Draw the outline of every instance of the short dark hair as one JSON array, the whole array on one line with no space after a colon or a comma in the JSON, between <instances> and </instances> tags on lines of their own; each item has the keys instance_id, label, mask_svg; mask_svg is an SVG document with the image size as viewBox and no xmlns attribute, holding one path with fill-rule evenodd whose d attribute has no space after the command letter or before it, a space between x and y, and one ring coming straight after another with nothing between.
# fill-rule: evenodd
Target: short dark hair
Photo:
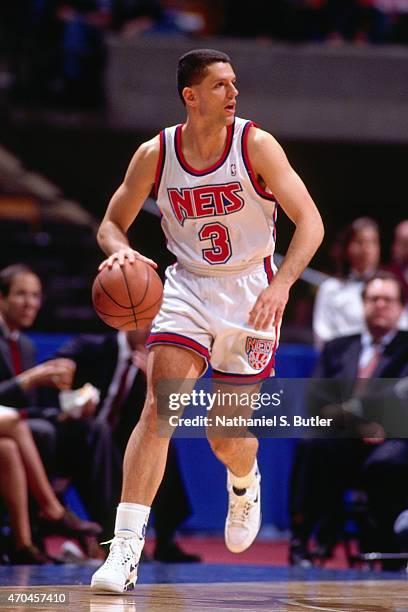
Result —
<instances>
[{"instance_id":1,"label":"short dark hair","mask_svg":"<svg viewBox=\"0 0 408 612\"><path fill-rule=\"evenodd\" d=\"M361 217L356 219L339 233L336 240L331 249L331 254L334 264L334 273L336 277L345 279L350 272L350 263L347 256L347 250L350 244L357 236L359 232L367 228L373 229L379 237L379 225L375 220L369 217Z\"/></svg>"},{"instance_id":2,"label":"short dark hair","mask_svg":"<svg viewBox=\"0 0 408 612\"><path fill-rule=\"evenodd\" d=\"M15 277L22 274L31 274L37 277L37 274L28 265L19 263L8 266L0 271L0 293L3 297L7 297L10 291L10 288Z\"/></svg>"},{"instance_id":3,"label":"short dark hair","mask_svg":"<svg viewBox=\"0 0 408 612\"><path fill-rule=\"evenodd\" d=\"M365 282L362 292L363 301L366 297L367 288L368 288L370 284L377 280L388 281L393 281L397 286L399 290L399 299L401 304L405 304L406 300L405 290L401 281L396 275L391 272L385 270L381 270L377 272Z\"/></svg>"},{"instance_id":4,"label":"short dark hair","mask_svg":"<svg viewBox=\"0 0 408 612\"><path fill-rule=\"evenodd\" d=\"M179 58L177 69L177 85L178 93L184 105L185 103L182 93L184 88L192 85L196 85L200 83L206 75L207 67L216 62L231 63L230 57L224 52L212 49L195 49L186 53Z\"/></svg>"}]
</instances>

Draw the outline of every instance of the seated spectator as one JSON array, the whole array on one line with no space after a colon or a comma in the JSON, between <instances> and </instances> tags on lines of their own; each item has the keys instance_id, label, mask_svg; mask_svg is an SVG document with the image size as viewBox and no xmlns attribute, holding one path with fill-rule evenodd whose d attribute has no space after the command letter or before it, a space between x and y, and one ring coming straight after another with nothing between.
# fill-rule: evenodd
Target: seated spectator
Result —
<instances>
[{"instance_id":1,"label":"seated spectator","mask_svg":"<svg viewBox=\"0 0 408 612\"><path fill-rule=\"evenodd\" d=\"M28 489L38 504L38 526L43 534L50 533L72 536L95 535L102 531L99 525L81 519L63 507L55 495L49 482L29 428L14 409L0 406L0 496L4 500L9 516L14 543L13 550L9 553L10 561L14 564L44 564L51 560L33 544L30 523Z\"/></svg>"},{"instance_id":2,"label":"seated spectator","mask_svg":"<svg viewBox=\"0 0 408 612\"><path fill-rule=\"evenodd\" d=\"M114 517L112 505L118 494L121 475L119 458L112 442L110 429L105 423L85 418L81 419L63 418L56 404L58 398L52 397L53 403L50 409L49 397L43 396L46 389L65 389L70 388L75 367L74 362L66 359L55 359L36 366L34 343L22 332L32 325L40 308L42 291L40 278L26 265L16 264L0 271L0 403L19 409L21 415L28 416L28 424L31 428L49 477L53 477L57 474L69 477L77 489L90 516L103 525L104 529L110 534Z\"/></svg>"},{"instance_id":3,"label":"seated spectator","mask_svg":"<svg viewBox=\"0 0 408 612\"><path fill-rule=\"evenodd\" d=\"M291 479L290 496L290 506L292 535L290 555L290 563L304 565L309 561L309 540L315 528L319 526L317 537L319 556L328 557L340 534L344 520L343 509L343 496L346 489L356 485L364 487L368 497L370 517L376 528L373 533L371 542L372 550L391 552L396 549L393 533L393 524L399 513L408 506L408 496L405 484L408 474L408 440L384 439L381 428L377 426L379 433L372 437L332 439L302 439L298 446ZM366 282L363 295L364 312L366 331L357 335L343 336L329 342L325 345L315 371L316 379L336 379L345 386L351 399L357 393L363 406L378 401L378 395L370 396L370 391L362 392L361 385L353 382L363 378L382 378L387 379L404 378L408 376L408 332L398 330L398 323L403 307L401 285L396 277L388 272L380 272ZM337 402L329 395L322 400L322 406ZM392 381L388 397L390 401L395 393ZM382 407L391 408L386 399Z\"/></svg>"},{"instance_id":4,"label":"seated spectator","mask_svg":"<svg viewBox=\"0 0 408 612\"><path fill-rule=\"evenodd\" d=\"M391 260L389 268L400 280L403 284L406 295L408 295L408 219L402 221L395 227L393 243L391 249Z\"/></svg>"},{"instance_id":5,"label":"seated spectator","mask_svg":"<svg viewBox=\"0 0 408 612\"><path fill-rule=\"evenodd\" d=\"M84 406L84 410L96 421L105 423L111 428L113 438L122 457L130 436L141 415L146 393L146 381L147 351L144 345L149 331L147 328L128 332L110 333L100 337L81 335L70 341L58 351L58 356L72 360L76 363L74 386L80 387L89 382L101 391L100 400L92 400ZM171 443L164 477L153 505L154 525L156 535L155 560L167 562L194 562L200 560L198 556L184 552L174 541L176 529L190 514L190 506L185 490L174 445Z\"/></svg>"},{"instance_id":6,"label":"seated spectator","mask_svg":"<svg viewBox=\"0 0 408 612\"><path fill-rule=\"evenodd\" d=\"M408 220L403 220L394 228L394 237L391 249L391 259L389 265L384 267L385 270L388 270L398 277L403 287L405 298L406 300L408 297ZM399 328L401 329L408 330L408 305L407 303L399 322Z\"/></svg>"},{"instance_id":7,"label":"seated spectator","mask_svg":"<svg viewBox=\"0 0 408 612\"><path fill-rule=\"evenodd\" d=\"M378 225L374 220L364 216L355 220L339 237L334 247L332 256L335 261L335 276L323 282L319 288L316 297L313 316L313 327L316 346L320 349L324 343L339 336L363 332L363 307L361 293L365 281L377 271L380 260L380 246Z\"/></svg>"}]
</instances>

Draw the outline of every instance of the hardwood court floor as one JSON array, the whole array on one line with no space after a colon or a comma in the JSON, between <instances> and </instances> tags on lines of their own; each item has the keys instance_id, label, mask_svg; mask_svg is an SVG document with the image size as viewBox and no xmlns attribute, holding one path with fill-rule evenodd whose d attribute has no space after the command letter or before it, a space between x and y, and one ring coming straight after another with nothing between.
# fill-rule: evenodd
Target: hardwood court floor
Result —
<instances>
[{"instance_id":1,"label":"hardwood court floor","mask_svg":"<svg viewBox=\"0 0 408 612\"><path fill-rule=\"evenodd\" d=\"M299 611L344 612L408 612L408 581L406 573L370 572L351 570L309 569L252 565L210 564L166 564L153 562L141 564L139 580L134 591L123 595L103 594L91 591L89 585L95 566L86 565L0 566L0 611L43 610L77 612L191 612L221 612L226 611L253 612L295 612ZM65 602L42 605L32 602L43 593L54 596L54 601L65 595ZM20 603L16 596L12 602L9 595L13 594L20 594Z\"/></svg>"},{"instance_id":2,"label":"hardwood court floor","mask_svg":"<svg viewBox=\"0 0 408 612\"><path fill-rule=\"evenodd\" d=\"M367 581L281 582L257 583L243 582L233 583L169 584L139 584L132 593L124 595L102 594L95 593L86 586L38 586L16 587L12 589L14 593L23 593L27 596L36 593L69 593L69 605L18 605L4 601L4 595L9 594L10 588L0 587L0 610L72 610L76 612L179 612L201 611L222 612L238 611L243 612L257 611L284 612L318 611L329 612L408 612L408 584L403 580L365 580Z\"/></svg>"}]
</instances>

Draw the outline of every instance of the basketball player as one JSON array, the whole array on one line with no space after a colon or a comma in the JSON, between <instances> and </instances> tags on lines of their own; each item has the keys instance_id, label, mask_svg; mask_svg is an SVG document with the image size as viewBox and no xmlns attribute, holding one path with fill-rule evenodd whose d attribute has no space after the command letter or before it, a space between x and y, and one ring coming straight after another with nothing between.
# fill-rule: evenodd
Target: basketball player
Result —
<instances>
[{"instance_id":1,"label":"basketball player","mask_svg":"<svg viewBox=\"0 0 408 612\"><path fill-rule=\"evenodd\" d=\"M216 380L238 380L252 386L271 374L281 321L290 288L309 262L322 240L323 228L320 216L302 181L289 164L283 151L274 138L248 121L235 116L237 95L236 78L228 55L218 51L205 49L191 51L180 58L178 65L178 91L187 112L186 123L165 129L153 139L141 145L133 157L123 182L112 198L98 233L99 244L108 256L101 267L141 259L156 268L156 263L130 248L126 234L154 185L169 249L177 256L177 263L167 270L163 303L148 340L148 390L143 414L129 441L124 460L124 482L109 557L92 577L92 588L120 592L134 585L151 505L163 475L169 439L157 436L157 382L164 379L196 379L202 375L210 361ZM226 466L229 509L225 529L226 544L232 552L244 551L253 541L260 527L260 477L256 461L258 443L255 437L218 437L208 438L215 455ZM277 201L296 226L286 257L276 274L272 262Z\"/></svg>"}]
</instances>

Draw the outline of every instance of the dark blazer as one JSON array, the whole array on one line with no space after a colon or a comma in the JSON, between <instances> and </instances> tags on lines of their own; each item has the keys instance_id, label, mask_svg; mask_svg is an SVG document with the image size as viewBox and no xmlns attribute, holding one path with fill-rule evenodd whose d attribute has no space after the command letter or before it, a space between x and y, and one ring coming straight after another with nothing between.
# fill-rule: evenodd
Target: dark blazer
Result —
<instances>
[{"instance_id":1,"label":"dark blazer","mask_svg":"<svg viewBox=\"0 0 408 612\"><path fill-rule=\"evenodd\" d=\"M359 357L361 350L361 335L353 335L337 338L328 342L324 347L319 360L315 368L314 377L319 378L327 378L344 379L349 378L353 380L357 377ZM408 331L398 331L395 337L385 348L375 371L372 376L374 378L400 378L408 375Z\"/></svg>"},{"instance_id":2,"label":"dark blazer","mask_svg":"<svg viewBox=\"0 0 408 612\"><path fill-rule=\"evenodd\" d=\"M81 335L74 338L60 348L55 356L70 358L77 364L77 368L74 379L73 388L79 388L88 381L101 391L100 408L106 396L116 368L118 356L118 346L116 333L109 333L103 336ZM128 436L139 419L144 402L146 386L144 373L139 371L136 376L121 409L121 415L118 427L127 428Z\"/></svg>"},{"instance_id":3,"label":"dark blazer","mask_svg":"<svg viewBox=\"0 0 408 612\"><path fill-rule=\"evenodd\" d=\"M337 405L348 400L355 395L360 399L360 416L369 421L376 421L383 425L389 437L403 436L408 435L408 412L395 391L396 379L408 377L408 331L398 331L393 340L385 347L378 364L370 379L370 383L365 386L361 392L356 385L356 379L358 375L358 364L361 351L361 335L355 335L337 338L327 343L322 352L314 372L314 378L309 395L309 408L314 413L321 413L322 407L331 404Z\"/></svg>"},{"instance_id":4,"label":"dark blazer","mask_svg":"<svg viewBox=\"0 0 408 612\"><path fill-rule=\"evenodd\" d=\"M25 408L36 405L38 401L38 397L35 390L24 392L17 381L13 366L8 342L0 328L0 404L6 405L18 408ZM22 333L20 334L18 342L21 356L22 369L25 370L33 367L36 363L36 351L34 346L28 336Z\"/></svg>"}]
</instances>

